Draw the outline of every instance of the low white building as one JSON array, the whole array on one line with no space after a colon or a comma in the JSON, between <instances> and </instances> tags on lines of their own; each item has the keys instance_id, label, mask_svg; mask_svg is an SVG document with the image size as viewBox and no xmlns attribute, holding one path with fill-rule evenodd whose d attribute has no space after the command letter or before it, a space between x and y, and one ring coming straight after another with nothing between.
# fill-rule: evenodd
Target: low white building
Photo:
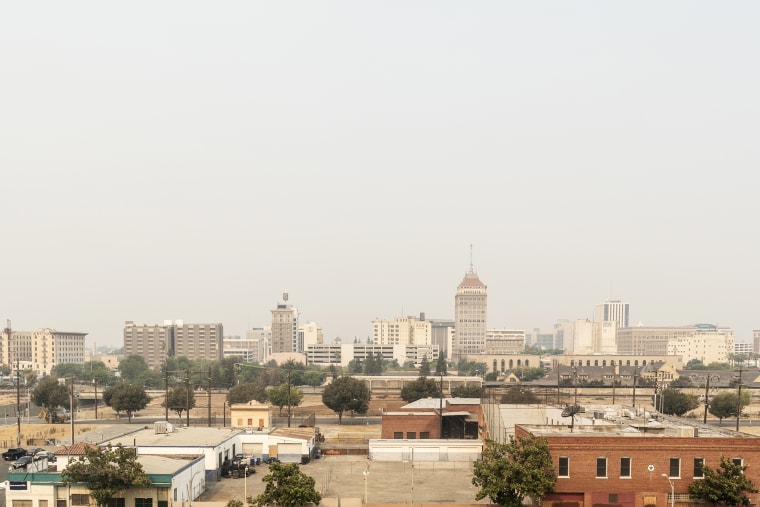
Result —
<instances>
[{"instance_id":1,"label":"low white building","mask_svg":"<svg viewBox=\"0 0 760 507\"><path fill-rule=\"evenodd\" d=\"M185 456L181 458L173 458L162 456L139 455L137 459L151 482L150 486L130 488L114 497L114 506L153 505L159 507L167 507L172 503L188 502L197 499L205 489L204 458L200 456ZM66 507L92 505L87 484L65 485L61 479L61 468L59 464L57 471L47 471L31 472L27 470L9 472L6 493L6 505L21 507Z\"/></svg>"},{"instance_id":2,"label":"low white building","mask_svg":"<svg viewBox=\"0 0 760 507\"><path fill-rule=\"evenodd\" d=\"M456 462L474 462L481 457L483 445L481 440L453 440L446 439L442 440L436 439L414 440L386 439L369 439L369 461L386 461L435 462L439 461Z\"/></svg>"}]
</instances>

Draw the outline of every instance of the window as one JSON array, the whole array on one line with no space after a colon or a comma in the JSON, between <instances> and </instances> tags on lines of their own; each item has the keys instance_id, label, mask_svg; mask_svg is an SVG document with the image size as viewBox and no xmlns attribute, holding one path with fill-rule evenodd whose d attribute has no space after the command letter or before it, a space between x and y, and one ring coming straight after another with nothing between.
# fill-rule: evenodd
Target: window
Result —
<instances>
[{"instance_id":1,"label":"window","mask_svg":"<svg viewBox=\"0 0 760 507\"><path fill-rule=\"evenodd\" d=\"M607 478L607 459L604 457L598 457L596 467L596 478Z\"/></svg>"},{"instance_id":2,"label":"window","mask_svg":"<svg viewBox=\"0 0 760 507\"><path fill-rule=\"evenodd\" d=\"M407 432L407 439L416 439L416 432Z\"/></svg>"},{"instance_id":3,"label":"window","mask_svg":"<svg viewBox=\"0 0 760 507\"><path fill-rule=\"evenodd\" d=\"M71 502L72 506L88 506L90 498L89 494L71 494Z\"/></svg>"},{"instance_id":4,"label":"window","mask_svg":"<svg viewBox=\"0 0 760 507\"><path fill-rule=\"evenodd\" d=\"M394 439L403 439L403 432L394 432Z\"/></svg>"},{"instance_id":5,"label":"window","mask_svg":"<svg viewBox=\"0 0 760 507\"><path fill-rule=\"evenodd\" d=\"M429 432L420 432L420 439L429 439L430 437L430 436Z\"/></svg>"},{"instance_id":6,"label":"window","mask_svg":"<svg viewBox=\"0 0 760 507\"><path fill-rule=\"evenodd\" d=\"M12 503L12 507L32 507L32 500L13 500Z\"/></svg>"},{"instance_id":7,"label":"window","mask_svg":"<svg viewBox=\"0 0 760 507\"><path fill-rule=\"evenodd\" d=\"M704 462L704 458L694 458L694 462L693 475L694 478L703 478L704 476L703 468Z\"/></svg>"},{"instance_id":8,"label":"window","mask_svg":"<svg viewBox=\"0 0 760 507\"><path fill-rule=\"evenodd\" d=\"M608 503L613 504L617 504L618 502L618 494L612 493L610 493L608 497Z\"/></svg>"},{"instance_id":9,"label":"window","mask_svg":"<svg viewBox=\"0 0 760 507\"><path fill-rule=\"evenodd\" d=\"M152 507L152 498L135 498L135 507Z\"/></svg>"},{"instance_id":10,"label":"window","mask_svg":"<svg viewBox=\"0 0 760 507\"><path fill-rule=\"evenodd\" d=\"M565 457L561 456L558 461L558 477L569 477L569 457Z\"/></svg>"},{"instance_id":11,"label":"window","mask_svg":"<svg viewBox=\"0 0 760 507\"><path fill-rule=\"evenodd\" d=\"M158 500L157 503L158 507L168 507L168 501L166 500Z\"/></svg>"},{"instance_id":12,"label":"window","mask_svg":"<svg viewBox=\"0 0 760 507\"><path fill-rule=\"evenodd\" d=\"M48 500L46 499L42 499L38 500L38 507L48 507Z\"/></svg>"},{"instance_id":13,"label":"window","mask_svg":"<svg viewBox=\"0 0 760 507\"><path fill-rule=\"evenodd\" d=\"M620 462L620 478L631 478L631 457L621 457Z\"/></svg>"},{"instance_id":14,"label":"window","mask_svg":"<svg viewBox=\"0 0 760 507\"><path fill-rule=\"evenodd\" d=\"M732 458L732 462L734 465L741 466L743 465L743 459L741 458Z\"/></svg>"},{"instance_id":15,"label":"window","mask_svg":"<svg viewBox=\"0 0 760 507\"><path fill-rule=\"evenodd\" d=\"M125 507L125 498L113 498L107 503L108 507Z\"/></svg>"},{"instance_id":16,"label":"window","mask_svg":"<svg viewBox=\"0 0 760 507\"><path fill-rule=\"evenodd\" d=\"M680 458L670 458L669 465L669 478L680 478Z\"/></svg>"},{"instance_id":17,"label":"window","mask_svg":"<svg viewBox=\"0 0 760 507\"><path fill-rule=\"evenodd\" d=\"M66 507L66 500L64 499L60 499L56 500L56 507ZM15 500L14 502L14 507L15 505Z\"/></svg>"}]
</instances>

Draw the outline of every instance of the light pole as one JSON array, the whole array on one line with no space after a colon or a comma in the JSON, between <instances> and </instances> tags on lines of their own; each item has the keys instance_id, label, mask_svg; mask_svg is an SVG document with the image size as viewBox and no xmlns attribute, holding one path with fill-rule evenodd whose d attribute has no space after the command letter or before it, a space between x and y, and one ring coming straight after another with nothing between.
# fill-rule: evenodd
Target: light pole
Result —
<instances>
[{"instance_id":1,"label":"light pole","mask_svg":"<svg viewBox=\"0 0 760 507\"><path fill-rule=\"evenodd\" d=\"M95 418L97 421L98 417L98 399L97 384L95 379L93 377L92 382L94 387L95 405Z\"/></svg>"},{"instance_id":2,"label":"light pole","mask_svg":"<svg viewBox=\"0 0 760 507\"><path fill-rule=\"evenodd\" d=\"M368 468L363 471L364 479L364 503L367 504L368 502L368 480L369 470Z\"/></svg>"},{"instance_id":3,"label":"light pole","mask_svg":"<svg viewBox=\"0 0 760 507\"><path fill-rule=\"evenodd\" d=\"M674 507L675 498L674 493L674 484L670 477L666 474L660 474L667 479L670 484L671 490L671 507Z\"/></svg>"}]
</instances>

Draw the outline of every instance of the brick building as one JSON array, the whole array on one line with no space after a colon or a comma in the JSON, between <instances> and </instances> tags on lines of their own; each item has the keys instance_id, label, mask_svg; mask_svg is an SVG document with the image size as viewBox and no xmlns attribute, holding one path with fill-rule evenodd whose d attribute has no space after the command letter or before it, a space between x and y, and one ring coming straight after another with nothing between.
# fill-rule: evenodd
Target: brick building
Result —
<instances>
[{"instance_id":1,"label":"brick building","mask_svg":"<svg viewBox=\"0 0 760 507\"><path fill-rule=\"evenodd\" d=\"M479 398L446 398L442 400L437 398L425 398L406 405L398 409L383 412L382 419L381 439L480 439L483 426L483 416ZM439 410L443 401L443 411Z\"/></svg>"},{"instance_id":2,"label":"brick building","mask_svg":"<svg viewBox=\"0 0 760 507\"><path fill-rule=\"evenodd\" d=\"M541 502L546 507L563 506L648 507L678 505L682 507L695 504L696 500L689 498L688 485L702 477L702 466L706 465L715 470L719 467L721 455L749 467L745 472L757 487L760 483L760 438L728 430L694 424L685 427L677 422L643 420L616 424L597 424L570 428L566 425L516 425L515 436L531 434L547 438L558 480L554 492L546 495ZM750 504L757 504L760 500L760 494L750 494ZM675 496L671 497L671 482Z\"/></svg>"}]
</instances>

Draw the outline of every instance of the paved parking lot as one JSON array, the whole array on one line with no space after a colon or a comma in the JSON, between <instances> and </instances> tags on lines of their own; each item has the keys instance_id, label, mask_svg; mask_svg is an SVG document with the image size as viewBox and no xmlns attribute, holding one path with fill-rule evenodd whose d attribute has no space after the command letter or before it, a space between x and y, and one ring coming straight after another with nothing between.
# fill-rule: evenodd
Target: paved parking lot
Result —
<instances>
[{"instance_id":1,"label":"paved parking lot","mask_svg":"<svg viewBox=\"0 0 760 507\"><path fill-rule=\"evenodd\" d=\"M367 503L475 503L476 488L471 484L472 464L465 462L415 462L413 468L411 462L368 462L365 456L327 456L301 466L302 471L316 479L316 489L321 492L323 499L340 498L342 503L350 499L364 500L365 491L365 470L369 469L366 485ZM263 493L264 485L261 478L269 472L265 465L256 467L256 473L248 477L247 482L242 479L227 479L207 484L207 490L198 500L202 502L226 502L231 499L243 499L245 490L250 497Z\"/></svg>"}]
</instances>

